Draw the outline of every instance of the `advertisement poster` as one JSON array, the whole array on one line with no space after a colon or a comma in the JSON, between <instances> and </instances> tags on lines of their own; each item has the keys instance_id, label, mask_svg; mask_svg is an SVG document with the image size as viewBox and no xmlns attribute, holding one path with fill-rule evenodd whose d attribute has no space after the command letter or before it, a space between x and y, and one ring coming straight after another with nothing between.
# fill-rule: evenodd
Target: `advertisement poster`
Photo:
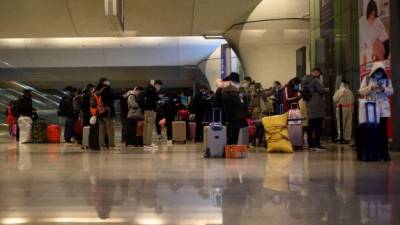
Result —
<instances>
[{"instance_id":1,"label":"advertisement poster","mask_svg":"<svg viewBox=\"0 0 400 225\"><path fill-rule=\"evenodd\" d=\"M360 58L360 81L371 72L371 68L374 62L382 62L385 64L386 70L391 79L392 74L390 58L391 55L390 50L390 46L391 42L389 32L390 34L390 0L359 0L359 36ZM392 123L389 121L389 134L392 135Z\"/></svg>"},{"instance_id":2,"label":"advertisement poster","mask_svg":"<svg viewBox=\"0 0 400 225\"><path fill-rule=\"evenodd\" d=\"M389 37L390 27L390 11L389 4L390 0L360 0L359 16L360 60L360 79L369 74L373 62L381 61L385 63L387 72L391 73L390 55L390 41Z\"/></svg>"}]
</instances>

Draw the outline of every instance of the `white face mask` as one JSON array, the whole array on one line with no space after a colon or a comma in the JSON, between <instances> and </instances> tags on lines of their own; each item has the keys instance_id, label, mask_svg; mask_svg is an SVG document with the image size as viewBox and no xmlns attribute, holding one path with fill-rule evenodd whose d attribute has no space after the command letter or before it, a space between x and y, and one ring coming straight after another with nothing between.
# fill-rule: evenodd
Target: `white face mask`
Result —
<instances>
[{"instance_id":1,"label":"white face mask","mask_svg":"<svg viewBox=\"0 0 400 225\"><path fill-rule=\"evenodd\" d=\"M249 87L249 83L247 82L245 82L245 84L244 82L242 86L245 88Z\"/></svg>"},{"instance_id":2,"label":"white face mask","mask_svg":"<svg viewBox=\"0 0 400 225\"><path fill-rule=\"evenodd\" d=\"M103 84L109 86L111 86L110 81L104 81Z\"/></svg>"}]
</instances>

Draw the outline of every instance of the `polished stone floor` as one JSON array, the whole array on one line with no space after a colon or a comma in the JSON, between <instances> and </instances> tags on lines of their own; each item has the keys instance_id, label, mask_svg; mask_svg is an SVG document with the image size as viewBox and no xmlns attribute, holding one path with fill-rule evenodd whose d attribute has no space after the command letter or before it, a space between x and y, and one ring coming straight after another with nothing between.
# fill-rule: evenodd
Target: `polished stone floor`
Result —
<instances>
[{"instance_id":1,"label":"polished stone floor","mask_svg":"<svg viewBox=\"0 0 400 225\"><path fill-rule=\"evenodd\" d=\"M293 155L275 154L266 154L262 148L253 150L248 159L238 160L211 159L207 160L202 158L201 145L178 145L168 148L163 142L159 151L147 152L140 148L122 148L118 151L108 152L93 152L83 151L77 145L53 144L19 145L3 134L0 138L0 224L107 224L170 225L174 224L187 225L304 225L328 224L353 225L364 224L373 225L400 224L400 155L394 154L392 163L364 163L355 161L353 152L349 147L330 146L329 151L325 153L300 152Z\"/></svg>"}]
</instances>

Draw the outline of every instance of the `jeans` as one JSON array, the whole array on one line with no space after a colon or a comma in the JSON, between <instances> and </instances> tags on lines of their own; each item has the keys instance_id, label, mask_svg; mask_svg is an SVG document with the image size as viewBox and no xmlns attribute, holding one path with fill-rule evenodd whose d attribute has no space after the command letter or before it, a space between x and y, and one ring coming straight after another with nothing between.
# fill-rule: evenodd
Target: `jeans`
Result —
<instances>
[{"instance_id":1,"label":"jeans","mask_svg":"<svg viewBox=\"0 0 400 225\"><path fill-rule=\"evenodd\" d=\"M71 140L74 136L74 119L67 117L65 117L65 123L64 136L64 140L67 142L71 142Z\"/></svg>"},{"instance_id":2,"label":"jeans","mask_svg":"<svg viewBox=\"0 0 400 225\"><path fill-rule=\"evenodd\" d=\"M153 130L154 126L155 126L156 112L149 110L145 110L144 113L144 138L143 136L144 141L144 145L150 145L152 144L152 140Z\"/></svg>"},{"instance_id":3,"label":"jeans","mask_svg":"<svg viewBox=\"0 0 400 225\"><path fill-rule=\"evenodd\" d=\"M307 129L308 143L308 144L310 148L321 147L320 139L322 132L322 128L323 118L319 118L315 119L309 119L309 125Z\"/></svg>"}]
</instances>

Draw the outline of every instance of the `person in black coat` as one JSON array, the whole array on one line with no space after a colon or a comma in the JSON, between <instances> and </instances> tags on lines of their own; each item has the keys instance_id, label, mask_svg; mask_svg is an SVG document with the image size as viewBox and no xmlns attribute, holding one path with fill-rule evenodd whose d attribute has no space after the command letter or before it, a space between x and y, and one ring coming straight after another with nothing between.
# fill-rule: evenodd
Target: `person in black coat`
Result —
<instances>
[{"instance_id":1,"label":"person in black coat","mask_svg":"<svg viewBox=\"0 0 400 225\"><path fill-rule=\"evenodd\" d=\"M239 133L241 128L246 126L246 117L247 113L246 106L246 101L244 97L240 95L239 90L240 84L239 75L236 73L232 73L229 77L230 84L222 89L222 94L221 92L222 100L223 110L225 114L225 118L227 126L228 137L227 138L227 145L234 145L238 144Z\"/></svg>"},{"instance_id":2,"label":"person in black coat","mask_svg":"<svg viewBox=\"0 0 400 225\"><path fill-rule=\"evenodd\" d=\"M204 122L208 122L209 118L206 118L208 113L208 117L209 117L210 105L210 97L206 89L201 89L199 93L194 97L192 103L191 101L190 109L191 113L195 114L196 130L196 142L202 142L203 140L203 124Z\"/></svg>"},{"instance_id":3,"label":"person in black coat","mask_svg":"<svg viewBox=\"0 0 400 225\"><path fill-rule=\"evenodd\" d=\"M99 114L98 116L99 134L99 138L100 148L115 148L115 140L114 121L113 119L115 116L114 100L116 97L111 89L111 85L110 81L106 78L101 78L95 90L96 94L101 97L102 102L106 110L103 114ZM106 145L106 140L108 140L108 145Z\"/></svg>"},{"instance_id":4,"label":"person in black coat","mask_svg":"<svg viewBox=\"0 0 400 225\"><path fill-rule=\"evenodd\" d=\"M156 145L152 143L152 138L153 128L155 124L159 122L160 121L156 121L156 117L157 103L159 99L158 94L163 84L162 81L158 80L154 82L154 85L150 84L144 91L144 105L143 105L145 121L143 122L145 123L144 128L144 144L146 147L150 147L156 149L157 147Z\"/></svg>"}]
</instances>

